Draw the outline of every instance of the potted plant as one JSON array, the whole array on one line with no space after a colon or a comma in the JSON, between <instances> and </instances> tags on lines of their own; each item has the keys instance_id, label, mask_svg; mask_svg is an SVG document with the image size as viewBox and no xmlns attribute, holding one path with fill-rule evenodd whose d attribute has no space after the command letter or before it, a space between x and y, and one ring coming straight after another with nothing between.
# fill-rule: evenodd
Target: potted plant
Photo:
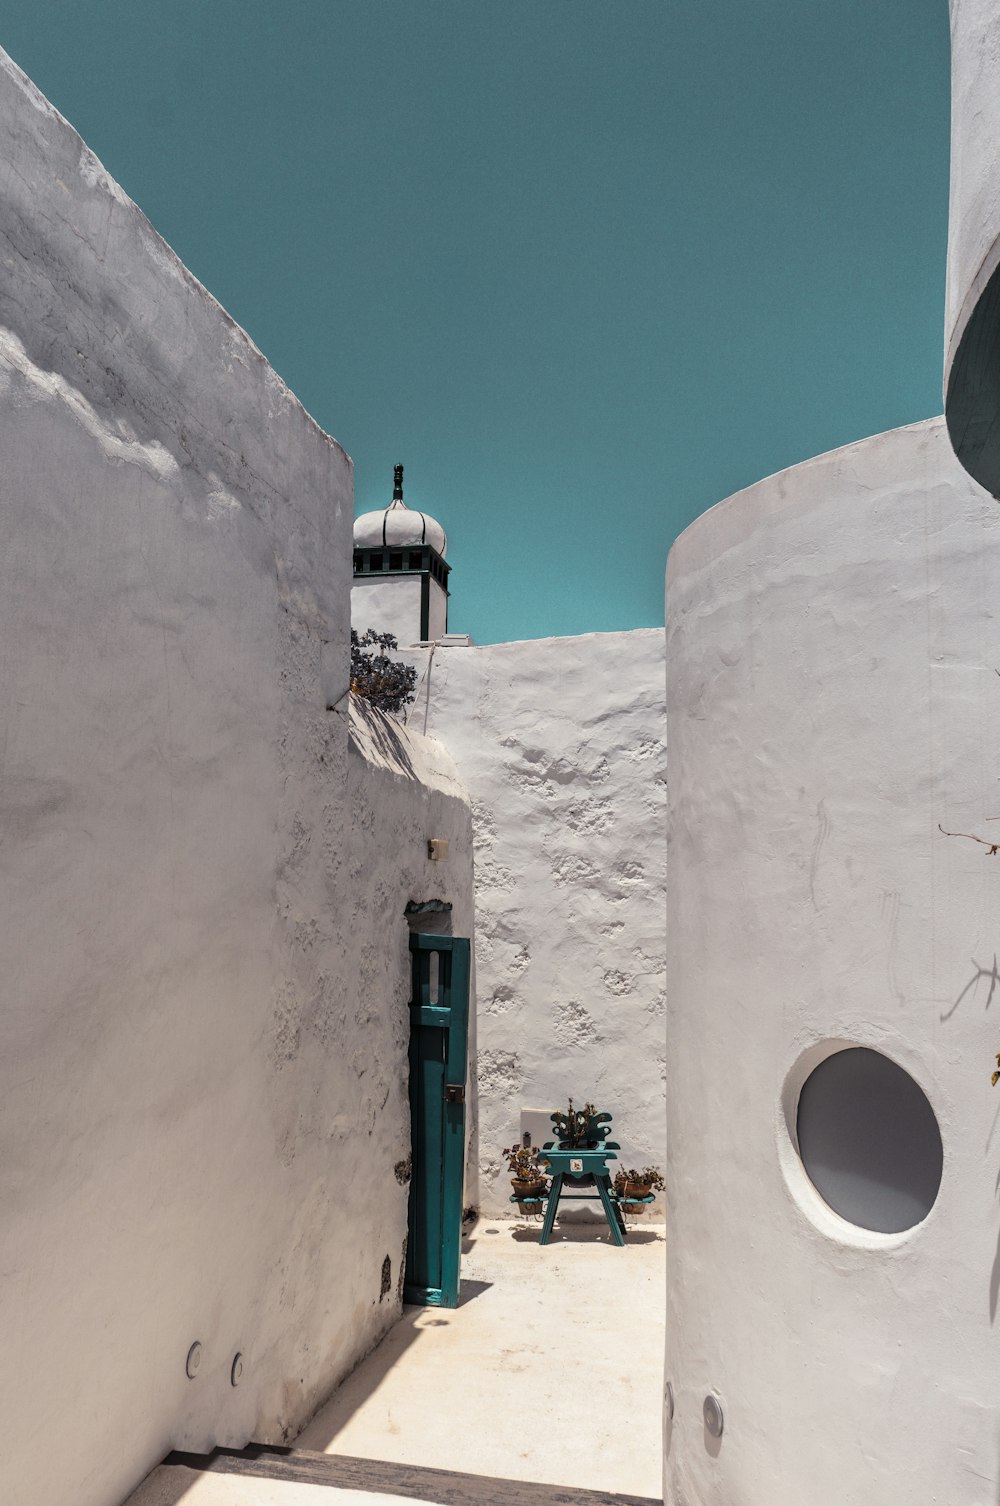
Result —
<instances>
[{"instance_id":1,"label":"potted plant","mask_svg":"<svg viewBox=\"0 0 1000 1506\"><path fill-rule=\"evenodd\" d=\"M592 1103L586 1103L582 1110L574 1109L573 1100L569 1099L567 1112L554 1111L551 1116L557 1145L562 1148L600 1148L609 1134L612 1117L609 1113L598 1112ZM611 1143L609 1149L618 1148Z\"/></svg>"},{"instance_id":2,"label":"potted plant","mask_svg":"<svg viewBox=\"0 0 1000 1506\"><path fill-rule=\"evenodd\" d=\"M661 1171L656 1167L647 1167L641 1170L633 1169L622 1169L617 1172L614 1181L616 1195L629 1199L644 1198L664 1188L665 1184Z\"/></svg>"},{"instance_id":3,"label":"potted plant","mask_svg":"<svg viewBox=\"0 0 1000 1506\"><path fill-rule=\"evenodd\" d=\"M548 1180L545 1170L545 1163L539 1151L535 1147L516 1144L502 1152L511 1176L511 1183L517 1198L542 1197L548 1191Z\"/></svg>"}]
</instances>

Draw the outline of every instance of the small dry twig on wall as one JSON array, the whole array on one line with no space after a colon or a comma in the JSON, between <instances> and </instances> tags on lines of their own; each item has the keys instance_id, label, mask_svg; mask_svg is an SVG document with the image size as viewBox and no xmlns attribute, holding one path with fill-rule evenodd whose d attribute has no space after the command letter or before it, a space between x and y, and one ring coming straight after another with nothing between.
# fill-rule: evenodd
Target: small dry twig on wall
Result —
<instances>
[{"instance_id":1,"label":"small dry twig on wall","mask_svg":"<svg viewBox=\"0 0 1000 1506\"><path fill-rule=\"evenodd\" d=\"M996 842L991 842L988 840L972 834L946 831L939 823L938 828L945 836L950 837L964 838L982 845L988 849L987 855L995 855L1000 849L1000 841Z\"/></svg>"},{"instance_id":2,"label":"small dry twig on wall","mask_svg":"<svg viewBox=\"0 0 1000 1506\"><path fill-rule=\"evenodd\" d=\"M1000 849L1000 842L995 843L973 834L953 832L948 832L938 822L938 829L946 836L967 839L987 848L986 856L994 856ZM996 1054L997 1070L992 1073L991 1082L994 1088L1000 1078L1000 1054ZM994 672L1000 677L1000 669L995 667Z\"/></svg>"}]
</instances>

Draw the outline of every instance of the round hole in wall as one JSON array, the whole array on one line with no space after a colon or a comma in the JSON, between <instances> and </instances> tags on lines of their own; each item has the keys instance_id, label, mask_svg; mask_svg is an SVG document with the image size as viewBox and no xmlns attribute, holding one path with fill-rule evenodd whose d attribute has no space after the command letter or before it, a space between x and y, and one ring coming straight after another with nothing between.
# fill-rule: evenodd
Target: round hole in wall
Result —
<instances>
[{"instance_id":1,"label":"round hole in wall","mask_svg":"<svg viewBox=\"0 0 1000 1506\"><path fill-rule=\"evenodd\" d=\"M805 1080L799 1096L796 1125L799 1154L808 1176L826 1203L843 1218L862 1229L895 1234L912 1228L926 1217L936 1200L942 1176L943 1151L939 1128L931 1104L918 1084L902 1067L878 1051L863 1047L848 1047L824 1058Z\"/></svg>"}]
</instances>

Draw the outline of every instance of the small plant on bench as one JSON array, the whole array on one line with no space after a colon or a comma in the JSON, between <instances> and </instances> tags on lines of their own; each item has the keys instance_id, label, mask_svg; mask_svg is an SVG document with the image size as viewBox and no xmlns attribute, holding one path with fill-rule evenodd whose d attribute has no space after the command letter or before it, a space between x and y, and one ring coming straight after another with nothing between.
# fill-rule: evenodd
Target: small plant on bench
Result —
<instances>
[{"instance_id":1,"label":"small plant on bench","mask_svg":"<svg viewBox=\"0 0 1000 1506\"><path fill-rule=\"evenodd\" d=\"M548 1180L545 1169L545 1164L540 1152L535 1147L516 1145L502 1151L510 1172L512 1186L516 1195L520 1197L541 1197L548 1191Z\"/></svg>"},{"instance_id":2,"label":"small plant on bench","mask_svg":"<svg viewBox=\"0 0 1000 1506\"><path fill-rule=\"evenodd\" d=\"M665 1185L661 1171L656 1167L647 1167L641 1170L633 1169L622 1169L617 1172L614 1182L615 1191L618 1196L631 1199L647 1197L657 1191L663 1190Z\"/></svg>"},{"instance_id":3,"label":"small plant on bench","mask_svg":"<svg viewBox=\"0 0 1000 1506\"><path fill-rule=\"evenodd\" d=\"M574 1109L573 1100L569 1098L568 1107L565 1113L558 1111L551 1114L557 1145L562 1148L581 1148L598 1149L606 1142L613 1117L608 1113L597 1111L592 1103L587 1103L582 1110ZM617 1148L614 1142L609 1142L607 1149Z\"/></svg>"}]
</instances>

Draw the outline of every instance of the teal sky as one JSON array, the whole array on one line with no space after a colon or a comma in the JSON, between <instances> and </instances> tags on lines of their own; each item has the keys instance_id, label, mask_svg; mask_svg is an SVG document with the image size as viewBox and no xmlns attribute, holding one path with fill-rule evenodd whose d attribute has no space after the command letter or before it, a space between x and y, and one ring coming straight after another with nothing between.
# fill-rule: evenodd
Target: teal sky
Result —
<instances>
[{"instance_id":1,"label":"teal sky","mask_svg":"<svg viewBox=\"0 0 1000 1506\"><path fill-rule=\"evenodd\" d=\"M358 512L389 502L394 462L406 463L407 501L434 513L448 529L453 570L450 625L481 642L662 624L664 560L674 536L710 504L762 476L843 442L939 412L948 171L948 24L946 0L283 0L0 0L0 43L72 123L195 274L242 324L302 401L354 458Z\"/></svg>"}]
</instances>

